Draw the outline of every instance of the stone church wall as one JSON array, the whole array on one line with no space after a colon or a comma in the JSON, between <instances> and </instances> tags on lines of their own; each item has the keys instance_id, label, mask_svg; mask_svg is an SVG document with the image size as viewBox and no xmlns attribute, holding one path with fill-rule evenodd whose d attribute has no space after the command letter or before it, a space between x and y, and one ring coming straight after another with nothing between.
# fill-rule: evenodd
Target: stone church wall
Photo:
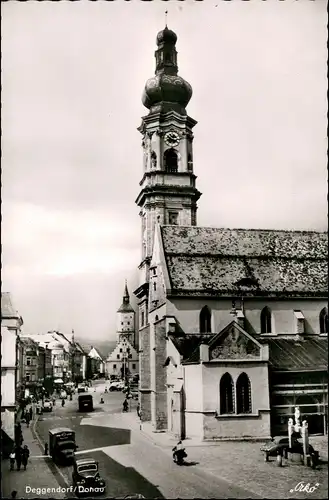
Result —
<instances>
[{"instance_id":1,"label":"stone church wall","mask_svg":"<svg viewBox=\"0 0 329 500\"><path fill-rule=\"evenodd\" d=\"M156 430L167 429L167 388L166 384L167 380L166 371L164 364L166 360L167 353L166 352L166 319L162 319L154 324L155 334L155 365L156 369L155 390L156 388L155 401L156 408L155 417L156 417L155 426Z\"/></svg>"},{"instance_id":2,"label":"stone church wall","mask_svg":"<svg viewBox=\"0 0 329 500\"><path fill-rule=\"evenodd\" d=\"M151 380L150 361L150 329L149 325L144 328L140 330L140 360L139 364L140 372L140 399L142 415L142 421L151 421L151 405L150 384Z\"/></svg>"}]
</instances>

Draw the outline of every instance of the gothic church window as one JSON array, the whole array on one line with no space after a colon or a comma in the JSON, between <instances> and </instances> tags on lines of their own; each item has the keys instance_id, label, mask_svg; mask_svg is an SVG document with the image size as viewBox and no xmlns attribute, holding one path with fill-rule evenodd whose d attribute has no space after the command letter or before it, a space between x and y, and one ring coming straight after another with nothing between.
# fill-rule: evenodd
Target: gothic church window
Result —
<instances>
[{"instance_id":1,"label":"gothic church window","mask_svg":"<svg viewBox=\"0 0 329 500\"><path fill-rule=\"evenodd\" d=\"M236 390L237 412L238 414L251 413L251 386L249 378L246 373L241 373L238 378L236 385Z\"/></svg>"},{"instance_id":2,"label":"gothic church window","mask_svg":"<svg viewBox=\"0 0 329 500\"><path fill-rule=\"evenodd\" d=\"M261 333L272 333L272 316L271 311L267 306L262 309L260 318L261 324Z\"/></svg>"},{"instance_id":3,"label":"gothic church window","mask_svg":"<svg viewBox=\"0 0 329 500\"><path fill-rule=\"evenodd\" d=\"M211 312L208 306L204 306L201 311L200 314L199 320L200 324L200 333L211 333Z\"/></svg>"},{"instance_id":4,"label":"gothic church window","mask_svg":"<svg viewBox=\"0 0 329 500\"><path fill-rule=\"evenodd\" d=\"M178 170L178 157L177 153L174 149L170 148L171 149L166 150L164 154L164 163L165 169L167 172L176 173Z\"/></svg>"},{"instance_id":5,"label":"gothic church window","mask_svg":"<svg viewBox=\"0 0 329 500\"><path fill-rule=\"evenodd\" d=\"M325 334L323 333L328 333L328 313L327 308L323 308L320 313L319 319L320 321L320 333Z\"/></svg>"},{"instance_id":6,"label":"gothic church window","mask_svg":"<svg viewBox=\"0 0 329 500\"><path fill-rule=\"evenodd\" d=\"M230 374L226 372L222 377L220 381L220 414L227 414L234 413L234 386L232 378Z\"/></svg>"}]
</instances>

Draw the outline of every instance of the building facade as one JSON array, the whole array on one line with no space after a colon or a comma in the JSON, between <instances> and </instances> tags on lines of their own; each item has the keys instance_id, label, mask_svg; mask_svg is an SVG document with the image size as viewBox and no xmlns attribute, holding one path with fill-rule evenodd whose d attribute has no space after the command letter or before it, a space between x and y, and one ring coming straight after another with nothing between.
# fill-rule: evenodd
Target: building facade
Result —
<instances>
[{"instance_id":1,"label":"building facade","mask_svg":"<svg viewBox=\"0 0 329 500\"><path fill-rule=\"evenodd\" d=\"M143 135L144 170L136 203L140 210L142 239L141 244L140 282L135 294L138 300L139 315L140 377L140 400L143 420L152 422L154 430L167 430L177 436L210 439L268 438L280 428L287 428L288 419L293 413L295 404L299 404L314 431L327 431L327 387L323 382L327 375L327 334L328 330L327 289L328 238L327 233L197 227L197 201L201 195L196 187L193 158L193 128L197 123L186 114L186 107L193 93L190 85L177 75L176 35L166 27L157 35L156 75L147 81L142 99L149 112L138 129Z\"/></svg>"},{"instance_id":2,"label":"building facade","mask_svg":"<svg viewBox=\"0 0 329 500\"><path fill-rule=\"evenodd\" d=\"M10 452L15 440L15 416L16 404L21 384L20 374L18 369L19 355L19 335L23 322L21 317L16 310L13 304L11 293L5 292L1 294L1 430L2 450L5 455Z\"/></svg>"}]
</instances>

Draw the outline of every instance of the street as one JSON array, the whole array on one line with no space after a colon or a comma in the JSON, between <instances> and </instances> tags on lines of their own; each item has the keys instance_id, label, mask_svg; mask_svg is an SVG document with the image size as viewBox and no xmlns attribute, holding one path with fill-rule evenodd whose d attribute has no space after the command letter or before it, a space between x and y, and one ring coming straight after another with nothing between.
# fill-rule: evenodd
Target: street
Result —
<instances>
[{"instance_id":1,"label":"street","mask_svg":"<svg viewBox=\"0 0 329 500\"><path fill-rule=\"evenodd\" d=\"M94 409L92 413L82 414L77 411L77 393L73 397L73 401L67 400L63 408L58 399L52 413L45 413L38 422L35 429L39 440L43 444L47 442L49 429L57 427L69 427L76 431L77 453L78 458L91 457L98 461L101 476L105 479L107 487L106 492L107 497L121 497L134 494L141 494L146 498L257 498L255 495L203 471L194 466L198 462L190 462L188 467L179 467L172 462L171 453L156 446L141 433L134 429L128 429L122 414L122 404L125 396L120 392L112 392L104 395L105 382L97 382L88 390L94 397ZM68 486L72 485L72 467L59 467L57 471ZM130 401L130 411L136 413L137 401ZM100 404L100 397L104 397L104 404Z\"/></svg>"}]
</instances>

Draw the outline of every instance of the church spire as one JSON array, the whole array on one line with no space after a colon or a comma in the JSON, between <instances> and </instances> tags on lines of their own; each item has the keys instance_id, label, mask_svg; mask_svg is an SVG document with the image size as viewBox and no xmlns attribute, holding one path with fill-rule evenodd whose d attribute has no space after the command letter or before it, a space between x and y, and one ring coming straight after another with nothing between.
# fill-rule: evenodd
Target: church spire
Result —
<instances>
[{"instance_id":1,"label":"church spire","mask_svg":"<svg viewBox=\"0 0 329 500\"><path fill-rule=\"evenodd\" d=\"M118 310L117 312L135 312L130 304L130 296L128 291L127 280L125 280L125 284L123 296L123 301L121 306Z\"/></svg>"},{"instance_id":2,"label":"church spire","mask_svg":"<svg viewBox=\"0 0 329 500\"><path fill-rule=\"evenodd\" d=\"M123 299L123 303L125 304L129 304L130 300L130 298L127 285L127 280L125 280L125 285Z\"/></svg>"}]
</instances>

